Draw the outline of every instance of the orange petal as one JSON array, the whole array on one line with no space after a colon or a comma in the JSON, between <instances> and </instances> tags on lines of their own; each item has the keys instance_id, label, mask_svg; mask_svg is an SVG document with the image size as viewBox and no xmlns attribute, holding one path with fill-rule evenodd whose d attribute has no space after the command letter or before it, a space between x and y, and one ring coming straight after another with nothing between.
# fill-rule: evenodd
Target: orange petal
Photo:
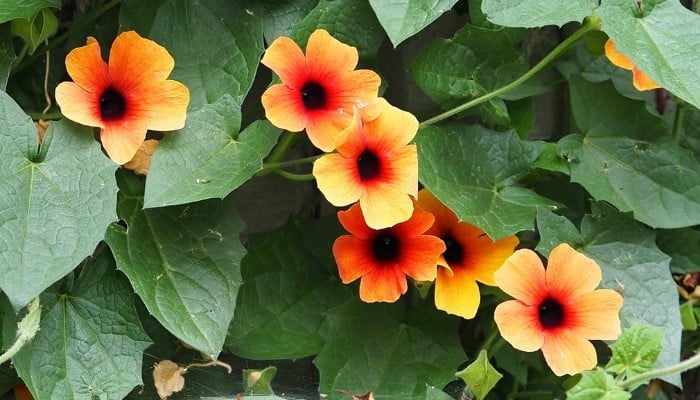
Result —
<instances>
[{"instance_id":1,"label":"orange petal","mask_svg":"<svg viewBox=\"0 0 700 400\"><path fill-rule=\"evenodd\" d=\"M494 273L494 279L496 284L506 293L528 305L536 305L546 294L546 286L545 271L541 261L534 251L527 249L522 249L517 251L506 260L503 266Z\"/></svg>"},{"instance_id":2,"label":"orange petal","mask_svg":"<svg viewBox=\"0 0 700 400\"><path fill-rule=\"evenodd\" d=\"M351 282L365 275L377 267L375 262L372 256L367 249L367 242L356 237L348 235L344 235L337 238L332 248L342 282L346 284Z\"/></svg>"},{"instance_id":3,"label":"orange petal","mask_svg":"<svg viewBox=\"0 0 700 400\"><path fill-rule=\"evenodd\" d=\"M366 222L368 226L374 229L381 229L389 227L408 220L411 216L414 208L413 202L407 193L400 188L396 188L392 185L383 185L385 186L372 188L372 190L367 190L360 196L360 205Z\"/></svg>"},{"instance_id":4,"label":"orange petal","mask_svg":"<svg viewBox=\"0 0 700 400\"><path fill-rule=\"evenodd\" d=\"M67 71L75 83L87 92L103 94L101 93L110 86L111 81L107 65L102 58L99 44L93 37L88 38L87 45L73 49L66 57L65 63Z\"/></svg>"},{"instance_id":5,"label":"orange petal","mask_svg":"<svg viewBox=\"0 0 700 400\"><path fill-rule=\"evenodd\" d=\"M495 242L478 228L474 227L472 228L481 233L471 239L464 245L466 256L466 264L464 267L469 271L472 278L482 283L492 286L496 285L494 278L494 272L502 266L507 258L511 256L519 242L517 236L511 236L500 239ZM455 238L462 243L460 233L464 226L471 226L466 223L461 223L453 230Z\"/></svg>"},{"instance_id":6,"label":"orange petal","mask_svg":"<svg viewBox=\"0 0 700 400\"><path fill-rule=\"evenodd\" d=\"M59 105L62 113L65 117L71 120L84 125L96 127L104 127L101 117L99 108L101 92L87 92L73 82L62 82L56 87L55 94L56 101Z\"/></svg>"},{"instance_id":7,"label":"orange petal","mask_svg":"<svg viewBox=\"0 0 700 400\"><path fill-rule=\"evenodd\" d=\"M305 128L308 122L308 115L297 91L283 84L276 84L268 88L261 96L261 101L264 108L267 119L274 125L279 128L294 132L300 132Z\"/></svg>"},{"instance_id":8,"label":"orange petal","mask_svg":"<svg viewBox=\"0 0 700 400\"><path fill-rule=\"evenodd\" d=\"M633 84L636 89L640 91L650 90L657 89L661 87L647 75L636 67L632 69L633 79Z\"/></svg>"},{"instance_id":9,"label":"orange petal","mask_svg":"<svg viewBox=\"0 0 700 400\"><path fill-rule=\"evenodd\" d=\"M404 273L395 267L384 266L383 268L375 269L371 271L362 277L360 285L360 299L365 302L395 302L403 294L407 291L407 281Z\"/></svg>"},{"instance_id":10,"label":"orange petal","mask_svg":"<svg viewBox=\"0 0 700 400\"><path fill-rule=\"evenodd\" d=\"M332 37L326 30L318 29L311 34L307 43L306 52L306 64L310 78L322 82L330 79L333 80L339 73L348 72L354 70L359 59L357 49L351 46L345 44Z\"/></svg>"},{"instance_id":11,"label":"orange petal","mask_svg":"<svg viewBox=\"0 0 700 400\"><path fill-rule=\"evenodd\" d=\"M316 180L319 189L330 203L336 206L345 206L359 200L362 193L362 189L357 174L355 161L343 157L339 154L334 153L324 155L315 161L313 165L312 173Z\"/></svg>"},{"instance_id":12,"label":"orange petal","mask_svg":"<svg viewBox=\"0 0 700 400\"><path fill-rule=\"evenodd\" d=\"M604 48L606 57L615 65L621 68L628 70L633 70L634 66L633 62L627 57L621 53L617 52L614 44L611 39L608 39L605 44Z\"/></svg>"},{"instance_id":13,"label":"orange petal","mask_svg":"<svg viewBox=\"0 0 700 400\"><path fill-rule=\"evenodd\" d=\"M284 84L292 89L300 89L308 80L305 57L300 48L293 40L287 37L279 37L273 41L265 52L260 62L269 68L278 75Z\"/></svg>"},{"instance_id":14,"label":"orange petal","mask_svg":"<svg viewBox=\"0 0 700 400\"><path fill-rule=\"evenodd\" d=\"M561 376L565 374L574 375L583 371L593 369L597 363L597 358L595 350L591 342L574 332L567 331L557 334L550 334L546 336L542 349L543 354L548 365L557 376Z\"/></svg>"},{"instance_id":15,"label":"orange petal","mask_svg":"<svg viewBox=\"0 0 700 400\"><path fill-rule=\"evenodd\" d=\"M133 158L141 144L145 138L147 130L145 125L140 121L124 120L107 124L101 131L100 136L102 144L108 156L116 163L121 165L127 163Z\"/></svg>"},{"instance_id":16,"label":"orange petal","mask_svg":"<svg viewBox=\"0 0 700 400\"><path fill-rule=\"evenodd\" d=\"M451 314L460 316L466 319L470 319L474 317L480 303L480 292L477 284L468 274L463 271L455 270L452 277L446 269L440 267L435 283L435 304L437 308Z\"/></svg>"},{"instance_id":17,"label":"orange petal","mask_svg":"<svg viewBox=\"0 0 700 400\"><path fill-rule=\"evenodd\" d=\"M128 103L131 109L128 112L128 118L133 118L142 120L147 125L148 129L160 131L168 131L180 129L184 127L186 117L187 107L189 103L189 90L182 83L171 80L166 80L143 85L128 94L129 99Z\"/></svg>"},{"instance_id":18,"label":"orange petal","mask_svg":"<svg viewBox=\"0 0 700 400\"><path fill-rule=\"evenodd\" d=\"M353 118L351 114L342 109L336 110L325 110L304 111L308 116L308 121L306 125L307 136L313 145L324 152L330 152L343 142L345 138L343 131L350 126Z\"/></svg>"},{"instance_id":19,"label":"orange petal","mask_svg":"<svg viewBox=\"0 0 700 400\"><path fill-rule=\"evenodd\" d=\"M459 222L455 213L453 212L437 199L431 192L424 188L419 191L416 202L419 207L435 216L435 221L433 225L426 233L438 236L442 236L449 233L453 226L454 226Z\"/></svg>"},{"instance_id":20,"label":"orange petal","mask_svg":"<svg viewBox=\"0 0 700 400\"><path fill-rule=\"evenodd\" d=\"M522 351L531 352L540 349L544 343L544 333L541 329L536 307L528 306L517 300L509 300L498 305L495 310L494 319L500 332L502 337L507 341L515 348Z\"/></svg>"},{"instance_id":21,"label":"orange petal","mask_svg":"<svg viewBox=\"0 0 700 400\"><path fill-rule=\"evenodd\" d=\"M137 91L140 86L156 81L162 81L166 79L174 67L174 59L164 47L151 40L142 37L134 31L120 33L114 41L110 50L109 71L112 81L118 83L120 92L127 94L132 91Z\"/></svg>"},{"instance_id":22,"label":"orange petal","mask_svg":"<svg viewBox=\"0 0 700 400\"><path fill-rule=\"evenodd\" d=\"M338 143L337 148L338 153L346 157L354 160L366 149L367 145L364 129L364 125L360 113L354 113L350 123L338 136L343 139Z\"/></svg>"},{"instance_id":23,"label":"orange petal","mask_svg":"<svg viewBox=\"0 0 700 400\"><path fill-rule=\"evenodd\" d=\"M573 328L580 335L588 339L607 340L612 340L617 338L621 332L619 313L623 303L623 299L621 295L614 290L606 289L599 289L581 296L577 298L572 309Z\"/></svg>"},{"instance_id":24,"label":"orange petal","mask_svg":"<svg viewBox=\"0 0 700 400\"><path fill-rule=\"evenodd\" d=\"M552 294L560 298L574 298L593 291L599 284L602 278L600 267L591 259L570 247L567 243L562 243L553 249L550 255L546 272L547 286Z\"/></svg>"},{"instance_id":25,"label":"orange petal","mask_svg":"<svg viewBox=\"0 0 700 400\"><path fill-rule=\"evenodd\" d=\"M380 98L379 101L383 108L383 112L375 119L369 122L365 123L364 128L369 146L383 152L389 152L393 149L400 148L408 144L416 135L418 128L418 122L414 115L391 105L384 99Z\"/></svg>"},{"instance_id":26,"label":"orange petal","mask_svg":"<svg viewBox=\"0 0 700 400\"><path fill-rule=\"evenodd\" d=\"M411 211L412 213L410 219L406 221L393 226L392 229L399 237L413 237L424 234L432 225L434 221L434 216L426 211L416 208Z\"/></svg>"},{"instance_id":27,"label":"orange petal","mask_svg":"<svg viewBox=\"0 0 700 400\"><path fill-rule=\"evenodd\" d=\"M367 226L358 203L356 203L347 210L345 211L340 211L337 213L339 221L344 228L353 235L359 238L366 239L373 237L376 232Z\"/></svg>"},{"instance_id":28,"label":"orange petal","mask_svg":"<svg viewBox=\"0 0 700 400\"><path fill-rule=\"evenodd\" d=\"M434 236L424 235L420 235L415 237L401 238L402 251L400 263L400 267L403 272L415 280L420 281L432 281L436 279L437 271L437 260L444 251L445 246L442 240Z\"/></svg>"}]
</instances>

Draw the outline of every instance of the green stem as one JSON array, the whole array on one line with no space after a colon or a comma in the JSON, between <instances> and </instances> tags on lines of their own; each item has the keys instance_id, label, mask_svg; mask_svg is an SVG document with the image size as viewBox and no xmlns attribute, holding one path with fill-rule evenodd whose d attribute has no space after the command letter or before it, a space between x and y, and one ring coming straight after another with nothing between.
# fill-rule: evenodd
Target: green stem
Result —
<instances>
[{"instance_id":1,"label":"green stem","mask_svg":"<svg viewBox=\"0 0 700 400\"><path fill-rule=\"evenodd\" d=\"M620 388L634 388L639 385L643 384L654 378L681 372L700 366L700 352L687 359L677 364L668 367L652 370L632 377L618 384Z\"/></svg>"},{"instance_id":2,"label":"green stem","mask_svg":"<svg viewBox=\"0 0 700 400\"><path fill-rule=\"evenodd\" d=\"M287 161L277 162L264 163L261 172L274 172L274 170L278 170L284 168L311 163L317 159L321 157L321 155L315 155L317 156L312 156L299 159L291 160Z\"/></svg>"},{"instance_id":3,"label":"green stem","mask_svg":"<svg viewBox=\"0 0 700 400\"><path fill-rule=\"evenodd\" d=\"M478 105L507 92L522 84L545 68L568 50L588 33L595 30L599 30L601 25L600 19L596 17L588 17L579 29L561 43L539 62L524 74L512 82L493 91L460 105L434 117L422 122L419 126L424 127L433 124Z\"/></svg>"},{"instance_id":4,"label":"green stem","mask_svg":"<svg viewBox=\"0 0 700 400\"><path fill-rule=\"evenodd\" d=\"M63 114L60 112L53 112L49 113L29 113L29 116L35 121L42 119L45 120L57 120L63 117Z\"/></svg>"},{"instance_id":5,"label":"green stem","mask_svg":"<svg viewBox=\"0 0 700 400\"><path fill-rule=\"evenodd\" d=\"M27 313L18 324L16 340L10 348L8 348L6 352L0 355L0 364L4 363L13 357L25 345L34 337L39 329L41 314L40 299L37 297L28 304L27 308L28 312Z\"/></svg>"},{"instance_id":6,"label":"green stem","mask_svg":"<svg viewBox=\"0 0 700 400\"><path fill-rule=\"evenodd\" d=\"M55 38L48 44L44 46L44 52L36 51L31 55L27 57L14 68L11 71L10 76L14 75L28 66L33 63L36 58L43 56L45 52L54 48L66 41L75 34L76 31L79 31L91 25L105 13L119 4L122 0L111 0L99 8L95 9L89 14L78 24L74 24L63 34Z\"/></svg>"},{"instance_id":7,"label":"green stem","mask_svg":"<svg viewBox=\"0 0 700 400\"><path fill-rule=\"evenodd\" d=\"M485 340L476 354L478 354L482 351L484 351L491 356L492 352L490 352L490 351L494 341L498 340L499 333L498 328L497 330L495 326L494 327L489 334L489 335Z\"/></svg>"},{"instance_id":8,"label":"green stem","mask_svg":"<svg viewBox=\"0 0 700 400\"><path fill-rule=\"evenodd\" d=\"M277 163L281 161L284 157L288 151L298 138L299 134L291 132L286 132L282 139L281 139L268 158L268 163Z\"/></svg>"},{"instance_id":9,"label":"green stem","mask_svg":"<svg viewBox=\"0 0 700 400\"><path fill-rule=\"evenodd\" d=\"M308 181L313 180L316 178L311 174L297 174L278 169L274 170L272 170L272 172L277 174L290 180L299 181Z\"/></svg>"},{"instance_id":10,"label":"green stem","mask_svg":"<svg viewBox=\"0 0 700 400\"><path fill-rule=\"evenodd\" d=\"M676 143L678 141L680 136L680 132L682 128L682 121L685 108L683 103L677 103L676 111L673 124L672 131L672 137Z\"/></svg>"}]
</instances>

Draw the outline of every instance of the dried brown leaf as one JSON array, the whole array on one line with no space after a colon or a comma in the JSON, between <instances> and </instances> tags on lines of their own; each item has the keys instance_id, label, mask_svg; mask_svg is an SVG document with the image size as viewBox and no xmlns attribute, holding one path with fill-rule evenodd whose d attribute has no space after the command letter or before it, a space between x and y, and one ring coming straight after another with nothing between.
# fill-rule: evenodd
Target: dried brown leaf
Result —
<instances>
[{"instance_id":1,"label":"dried brown leaf","mask_svg":"<svg viewBox=\"0 0 700 400\"><path fill-rule=\"evenodd\" d=\"M153 374L154 383L158 394L162 400L166 399L174 393L180 391L184 388L185 380L183 375L186 373L186 369L169 360L164 360L155 364Z\"/></svg>"}]
</instances>

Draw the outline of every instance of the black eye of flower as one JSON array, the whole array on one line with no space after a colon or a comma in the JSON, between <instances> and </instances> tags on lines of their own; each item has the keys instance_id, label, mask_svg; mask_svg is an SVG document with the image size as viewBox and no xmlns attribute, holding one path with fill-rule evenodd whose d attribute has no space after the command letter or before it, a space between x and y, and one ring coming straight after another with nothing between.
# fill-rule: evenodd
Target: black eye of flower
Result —
<instances>
[{"instance_id":1,"label":"black eye of flower","mask_svg":"<svg viewBox=\"0 0 700 400\"><path fill-rule=\"evenodd\" d=\"M560 326L564 321L564 310L562 305L558 301L548 298L539 305L538 314L540 322L544 328L551 329Z\"/></svg>"},{"instance_id":2,"label":"black eye of flower","mask_svg":"<svg viewBox=\"0 0 700 400\"><path fill-rule=\"evenodd\" d=\"M123 117L126 111L126 101L123 95L110 86L108 89L104 91L100 98L100 113L102 118L107 121L115 120Z\"/></svg>"},{"instance_id":3,"label":"black eye of flower","mask_svg":"<svg viewBox=\"0 0 700 400\"><path fill-rule=\"evenodd\" d=\"M323 109L326 105L327 99L327 95L324 87L317 83L312 81L309 81L302 87L301 91L301 95L302 101L306 109L312 110Z\"/></svg>"},{"instance_id":4,"label":"black eye of flower","mask_svg":"<svg viewBox=\"0 0 700 400\"><path fill-rule=\"evenodd\" d=\"M377 235L372 242L372 247L373 253L377 260L384 262L387 262L396 260L399 254L400 243L394 235L388 230Z\"/></svg>"},{"instance_id":5,"label":"black eye of flower","mask_svg":"<svg viewBox=\"0 0 700 400\"><path fill-rule=\"evenodd\" d=\"M371 151L366 149L361 153L357 159L357 165L361 181L365 181L373 179L379 176L381 164L379 159L375 153Z\"/></svg>"},{"instance_id":6,"label":"black eye of flower","mask_svg":"<svg viewBox=\"0 0 700 400\"><path fill-rule=\"evenodd\" d=\"M445 261L449 264L455 264L457 265L462 263L464 255L463 247L460 243L453 239L453 237L449 235L441 238L446 246L446 250L443 254Z\"/></svg>"}]
</instances>

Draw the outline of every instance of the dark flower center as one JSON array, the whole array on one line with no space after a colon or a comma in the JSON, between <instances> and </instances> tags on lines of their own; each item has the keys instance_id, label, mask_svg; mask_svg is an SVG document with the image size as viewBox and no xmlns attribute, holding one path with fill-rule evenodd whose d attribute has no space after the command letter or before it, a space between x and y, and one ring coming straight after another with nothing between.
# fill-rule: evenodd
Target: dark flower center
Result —
<instances>
[{"instance_id":1,"label":"dark flower center","mask_svg":"<svg viewBox=\"0 0 700 400\"><path fill-rule=\"evenodd\" d=\"M449 264L453 264L457 265L461 264L464 256L463 249L462 245L451 237L448 235L441 238L446 246L446 250L443 254L445 261Z\"/></svg>"},{"instance_id":2,"label":"dark flower center","mask_svg":"<svg viewBox=\"0 0 700 400\"><path fill-rule=\"evenodd\" d=\"M100 98L100 111L102 119L108 121L116 120L123 117L126 111L126 102L124 96L112 87L110 87L106 90L105 90Z\"/></svg>"},{"instance_id":3,"label":"dark flower center","mask_svg":"<svg viewBox=\"0 0 700 400\"><path fill-rule=\"evenodd\" d=\"M547 329L553 329L563 324L565 316L564 313L564 309L560 302L550 298L546 298L540 305L538 309L538 314L541 325Z\"/></svg>"},{"instance_id":4,"label":"dark flower center","mask_svg":"<svg viewBox=\"0 0 700 400\"><path fill-rule=\"evenodd\" d=\"M373 152L367 149L365 149L359 156L357 159L357 164L360 177L361 180L364 181L370 180L375 178L379 175L380 171L380 161L377 155Z\"/></svg>"},{"instance_id":5,"label":"dark flower center","mask_svg":"<svg viewBox=\"0 0 700 400\"><path fill-rule=\"evenodd\" d=\"M372 241L372 249L374 257L381 262L386 262L395 261L398 257L400 244L397 238L389 231L385 231L378 234Z\"/></svg>"},{"instance_id":6,"label":"dark flower center","mask_svg":"<svg viewBox=\"0 0 700 400\"><path fill-rule=\"evenodd\" d=\"M306 109L310 110L314 110L323 109L326 105L327 98L326 91L323 86L313 81L308 81L301 89L301 95L302 101Z\"/></svg>"}]
</instances>

